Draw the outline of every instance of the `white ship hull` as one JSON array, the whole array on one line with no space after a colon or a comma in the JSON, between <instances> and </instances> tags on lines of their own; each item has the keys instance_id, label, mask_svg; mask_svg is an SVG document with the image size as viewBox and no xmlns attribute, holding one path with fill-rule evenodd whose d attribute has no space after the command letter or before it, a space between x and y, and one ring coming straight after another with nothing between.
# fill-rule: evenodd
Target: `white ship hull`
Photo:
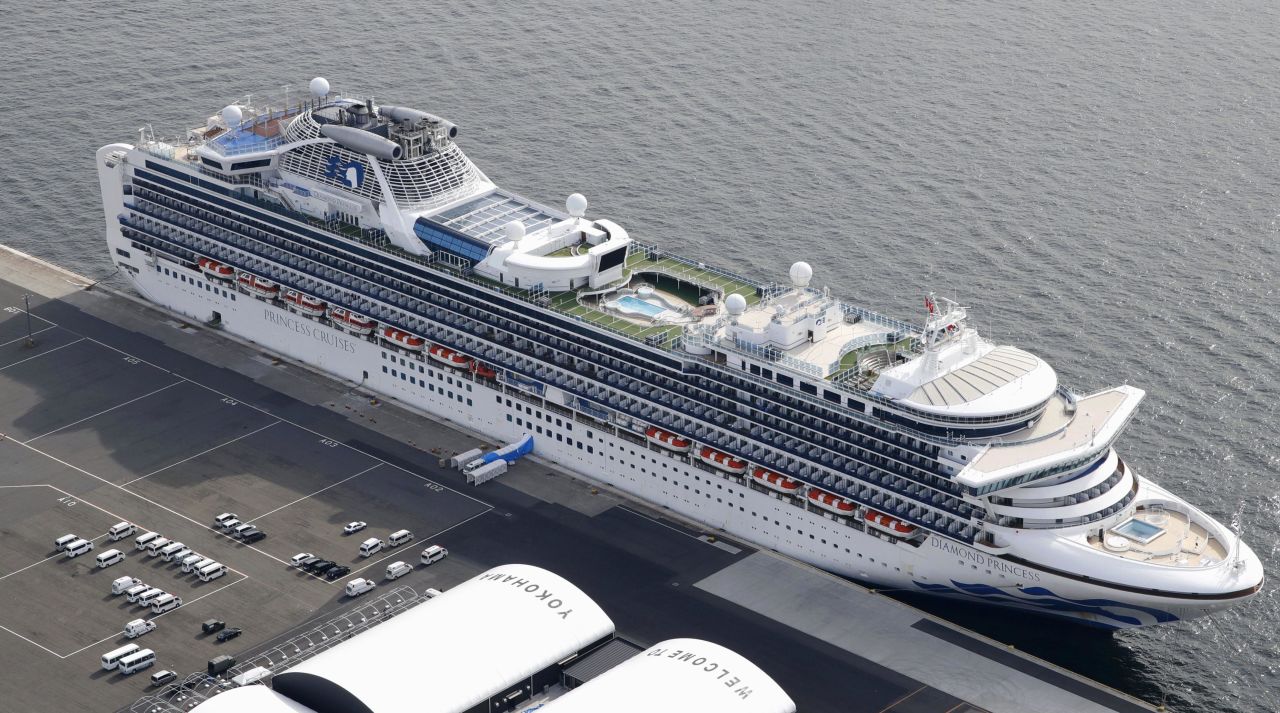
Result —
<instances>
[{"instance_id":1,"label":"white ship hull","mask_svg":"<svg viewBox=\"0 0 1280 713\"><path fill-rule=\"evenodd\" d=\"M162 260L164 272L152 268L128 275L137 291L150 301L195 320L207 321L217 313L223 329L273 352L307 364L444 420L504 443L541 427L535 438L537 454L587 479L599 482L761 547L769 548L834 573L887 588L950 595L1068 617L1102 628L1126 628L1201 616L1231 606L1230 602L1199 602L1146 595L1088 583L1009 561L933 533L919 546L871 534L838 522L836 516L800 508L732 479L691 465L691 454L679 454L602 433L579 422L557 426L557 416L492 388L479 380L462 379L432 360L391 352L379 344L285 309L281 303L234 292L233 284L213 284L196 271ZM129 242L110 224L108 244L128 250Z\"/></svg>"}]
</instances>

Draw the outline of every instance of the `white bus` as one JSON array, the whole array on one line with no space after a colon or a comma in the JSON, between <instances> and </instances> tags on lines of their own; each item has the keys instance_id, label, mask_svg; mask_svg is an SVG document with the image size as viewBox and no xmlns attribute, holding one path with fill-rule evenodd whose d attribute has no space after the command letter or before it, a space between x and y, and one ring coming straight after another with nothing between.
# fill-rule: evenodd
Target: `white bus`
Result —
<instances>
[{"instance_id":1,"label":"white bus","mask_svg":"<svg viewBox=\"0 0 1280 713\"><path fill-rule=\"evenodd\" d=\"M141 649L137 644L128 644L102 655L101 660L101 667L106 670L111 670L115 669L121 660Z\"/></svg>"},{"instance_id":2,"label":"white bus","mask_svg":"<svg viewBox=\"0 0 1280 713\"><path fill-rule=\"evenodd\" d=\"M208 582L225 575L227 571L227 567L220 563L214 562L198 570L198 576L201 581Z\"/></svg>"},{"instance_id":3,"label":"white bus","mask_svg":"<svg viewBox=\"0 0 1280 713\"><path fill-rule=\"evenodd\" d=\"M118 668L121 674L128 675L144 669L154 665L156 658L155 652L150 649L142 649L127 656L119 661Z\"/></svg>"}]
</instances>

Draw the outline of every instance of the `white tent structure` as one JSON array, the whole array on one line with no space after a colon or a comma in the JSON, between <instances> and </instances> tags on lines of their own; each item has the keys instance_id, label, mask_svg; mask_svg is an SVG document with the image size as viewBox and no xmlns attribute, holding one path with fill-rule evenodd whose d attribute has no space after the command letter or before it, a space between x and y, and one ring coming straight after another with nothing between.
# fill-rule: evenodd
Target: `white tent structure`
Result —
<instances>
[{"instance_id":1,"label":"white tent structure","mask_svg":"<svg viewBox=\"0 0 1280 713\"><path fill-rule=\"evenodd\" d=\"M487 571L414 608L274 677L274 690L321 713L386 713L411 710L415 713L460 713L489 709L489 701L536 691L559 680L558 663L613 636L614 624L601 608L576 586L552 572L530 565L506 565Z\"/></svg>"},{"instance_id":2,"label":"white tent structure","mask_svg":"<svg viewBox=\"0 0 1280 713\"><path fill-rule=\"evenodd\" d=\"M667 713L795 713L796 705L779 686L757 666L731 650L710 642L693 639L673 639L657 644L544 706L540 713L651 713L656 710Z\"/></svg>"},{"instance_id":3,"label":"white tent structure","mask_svg":"<svg viewBox=\"0 0 1280 713\"><path fill-rule=\"evenodd\" d=\"M209 699L192 709L193 713L316 713L312 709L291 700L262 685L250 685L223 692Z\"/></svg>"}]
</instances>

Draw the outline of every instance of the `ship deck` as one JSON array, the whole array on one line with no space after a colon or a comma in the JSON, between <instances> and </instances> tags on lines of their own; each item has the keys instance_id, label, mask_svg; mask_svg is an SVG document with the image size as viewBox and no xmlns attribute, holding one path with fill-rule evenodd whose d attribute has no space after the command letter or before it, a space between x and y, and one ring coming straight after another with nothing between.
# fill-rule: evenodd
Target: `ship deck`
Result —
<instances>
[{"instance_id":1,"label":"ship deck","mask_svg":"<svg viewBox=\"0 0 1280 713\"><path fill-rule=\"evenodd\" d=\"M83 290L89 280L7 251L0 251L0 397L0 513L8 533L0 543L0 658L7 670L6 705L16 710L100 711L126 707L149 691L148 674L165 667L185 675L221 653L249 661L303 624L329 618L353 606L341 593L346 578L378 573L392 559L410 559L427 542L450 548L450 558L396 581L399 586L448 588L495 565L520 561L550 568L571 580L601 604L626 638L646 645L674 636L705 637L755 661L792 696L802 711L962 712L967 711L1147 711L1148 706L812 568L708 533L534 460L521 462L500 480L472 489L437 459L483 441L453 424L437 423L198 325L185 324L105 285ZM126 538L127 561L105 570L94 569L92 558L65 559L50 552L52 539L69 531L97 538L94 554L107 549L101 533L121 519L161 532L229 565L231 573L210 583L193 582L168 564L136 554ZM125 642L118 630L143 612L106 593L114 577L135 575L184 597L183 607L157 617L158 629L137 641L160 655L156 668L128 677L99 669L98 655ZM341 524L365 519L374 533L407 527L418 536L412 546L367 560L359 559ZM287 558L304 549L353 566L351 574L331 583L288 568ZM224 509L239 512L269 535L250 547L216 533L207 525ZM244 636L223 645L200 633L199 622L214 616L244 629ZM22 309L24 293L32 295L30 316ZM25 344L29 317L35 345Z\"/></svg>"}]
</instances>

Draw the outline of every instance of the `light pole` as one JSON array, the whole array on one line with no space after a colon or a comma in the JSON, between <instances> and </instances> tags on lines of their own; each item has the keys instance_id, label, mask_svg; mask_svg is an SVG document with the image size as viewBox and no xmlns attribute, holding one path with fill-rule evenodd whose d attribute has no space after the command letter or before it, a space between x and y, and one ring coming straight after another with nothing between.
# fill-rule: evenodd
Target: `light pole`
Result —
<instances>
[{"instance_id":1,"label":"light pole","mask_svg":"<svg viewBox=\"0 0 1280 713\"><path fill-rule=\"evenodd\" d=\"M29 348L34 346L34 342L32 332L31 318L29 302L30 294L24 294L23 298L26 315L27 331L25 346Z\"/></svg>"}]
</instances>

